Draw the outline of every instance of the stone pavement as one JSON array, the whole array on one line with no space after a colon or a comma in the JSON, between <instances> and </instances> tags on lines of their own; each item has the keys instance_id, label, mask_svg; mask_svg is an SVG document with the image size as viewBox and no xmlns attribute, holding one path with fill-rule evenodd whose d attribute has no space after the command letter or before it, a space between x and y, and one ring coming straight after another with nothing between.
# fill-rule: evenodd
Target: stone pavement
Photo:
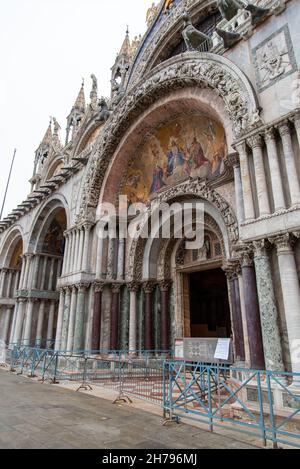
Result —
<instances>
[{"instance_id":1,"label":"stone pavement","mask_svg":"<svg viewBox=\"0 0 300 469\"><path fill-rule=\"evenodd\" d=\"M127 405L114 405L106 400L87 394L78 393L52 385L41 384L21 376L17 376L6 371L0 370L0 448L47 448L58 449L62 448L113 449L215 449L219 448L244 449L253 449L257 447L224 436L213 434L184 424L162 427L162 419L158 416Z\"/></svg>"}]
</instances>

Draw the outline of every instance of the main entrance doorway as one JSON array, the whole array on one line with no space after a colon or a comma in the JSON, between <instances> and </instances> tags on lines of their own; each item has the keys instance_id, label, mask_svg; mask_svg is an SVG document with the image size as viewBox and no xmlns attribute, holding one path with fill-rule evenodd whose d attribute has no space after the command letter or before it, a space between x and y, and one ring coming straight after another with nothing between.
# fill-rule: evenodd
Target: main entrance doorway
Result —
<instances>
[{"instance_id":1,"label":"main entrance doorway","mask_svg":"<svg viewBox=\"0 0 300 469\"><path fill-rule=\"evenodd\" d=\"M207 338L215 338L219 337L226 338L230 338L231 334L231 328L230 309L228 297L228 292L226 276L222 269L215 269L187 274L187 281L189 292L190 337Z\"/></svg>"}]
</instances>

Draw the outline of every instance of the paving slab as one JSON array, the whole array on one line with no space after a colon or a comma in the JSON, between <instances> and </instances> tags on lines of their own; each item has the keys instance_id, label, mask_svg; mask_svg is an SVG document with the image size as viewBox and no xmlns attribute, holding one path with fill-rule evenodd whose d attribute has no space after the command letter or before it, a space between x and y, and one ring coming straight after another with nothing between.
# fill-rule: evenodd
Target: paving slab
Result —
<instances>
[{"instance_id":1,"label":"paving slab","mask_svg":"<svg viewBox=\"0 0 300 469\"><path fill-rule=\"evenodd\" d=\"M193 428L186 424L163 426L161 416L127 405L114 405L107 400L89 394L77 393L71 390L48 384L42 384L36 381L4 371L0 369L0 387L1 391L0 410L0 448L25 448L79 449L83 448L90 449L98 448L109 449L194 449L227 448L256 449L257 446L243 442L237 439L211 433Z\"/></svg>"}]
</instances>

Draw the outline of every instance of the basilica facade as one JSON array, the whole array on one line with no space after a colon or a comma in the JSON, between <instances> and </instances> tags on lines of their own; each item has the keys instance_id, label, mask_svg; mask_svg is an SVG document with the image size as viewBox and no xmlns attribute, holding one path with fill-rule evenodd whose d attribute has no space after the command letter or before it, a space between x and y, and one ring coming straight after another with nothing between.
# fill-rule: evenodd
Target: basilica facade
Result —
<instances>
[{"instance_id":1,"label":"basilica facade","mask_svg":"<svg viewBox=\"0 0 300 469\"><path fill-rule=\"evenodd\" d=\"M30 195L0 223L0 339L8 344L19 344L66 351L172 351L176 340L191 337L199 338L232 337L235 362L250 368L300 372L300 49L299 34L300 6L298 0L254 0L250 1L174 0L153 4L147 13L147 32L131 41L128 32L112 69L111 96L105 99L99 94L97 78L92 74L89 100L83 84L67 119L66 139L62 143L59 123L53 118L35 155ZM199 249L187 249L185 238L160 236L164 224L175 225L174 212L159 220L155 236L141 236L154 203L181 205L198 201L204 208L204 240ZM125 196L130 213L125 224L133 229L123 237L124 221L120 207ZM113 216L104 209L109 206L117 207ZM106 230L113 218L115 230Z\"/></svg>"}]
</instances>

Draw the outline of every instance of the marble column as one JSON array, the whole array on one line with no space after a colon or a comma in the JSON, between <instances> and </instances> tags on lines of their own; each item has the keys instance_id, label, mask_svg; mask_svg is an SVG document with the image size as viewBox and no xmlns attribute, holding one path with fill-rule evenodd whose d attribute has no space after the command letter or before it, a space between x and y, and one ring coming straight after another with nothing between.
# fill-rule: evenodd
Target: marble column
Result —
<instances>
[{"instance_id":1,"label":"marble column","mask_svg":"<svg viewBox=\"0 0 300 469\"><path fill-rule=\"evenodd\" d=\"M84 272L88 272L89 268L89 264L90 258L89 253L90 255L90 239L91 229L92 225L90 223L86 223L84 226L84 237L83 256L82 269Z\"/></svg>"},{"instance_id":2,"label":"marble column","mask_svg":"<svg viewBox=\"0 0 300 469\"><path fill-rule=\"evenodd\" d=\"M54 280L54 274L55 266L55 262L57 262L57 259L53 257L50 260L50 266L48 282L48 291L53 291L54 289L54 284L53 286Z\"/></svg>"},{"instance_id":3,"label":"marble column","mask_svg":"<svg viewBox=\"0 0 300 469\"><path fill-rule=\"evenodd\" d=\"M73 286L71 296L70 311L68 328L67 349L67 351L71 351L73 350L74 338L75 325L76 315L76 310L77 294L77 290L76 286Z\"/></svg>"},{"instance_id":4,"label":"marble column","mask_svg":"<svg viewBox=\"0 0 300 469\"><path fill-rule=\"evenodd\" d=\"M250 356L249 345L247 329L247 324L245 307L244 294L244 287L242 273L241 269L237 271L238 278L238 282L240 297L241 312L243 329L243 337L245 353L245 365L250 368Z\"/></svg>"},{"instance_id":5,"label":"marble column","mask_svg":"<svg viewBox=\"0 0 300 469\"><path fill-rule=\"evenodd\" d=\"M239 265L234 265L224 269L227 277L229 294L230 294L231 304L231 312L232 326L234 347L235 357L235 362L245 362L244 334L243 327L240 292L239 283L238 277Z\"/></svg>"},{"instance_id":6,"label":"marble column","mask_svg":"<svg viewBox=\"0 0 300 469\"><path fill-rule=\"evenodd\" d=\"M290 118L291 122L293 122L297 135L298 145L300 150L300 112L297 112L294 116Z\"/></svg>"},{"instance_id":7,"label":"marble column","mask_svg":"<svg viewBox=\"0 0 300 469\"><path fill-rule=\"evenodd\" d=\"M7 306L5 312L5 317L3 327L2 335L2 339L5 343L9 340L8 336L9 332L9 327L11 322L12 312L13 306Z\"/></svg>"},{"instance_id":8,"label":"marble column","mask_svg":"<svg viewBox=\"0 0 300 469\"><path fill-rule=\"evenodd\" d=\"M118 244L118 269L117 276L119 280L123 280L124 278L124 271L125 251L125 240L124 238L120 238Z\"/></svg>"},{"instance_id":9,"label":"marble column","mask_svg":"<svg viewBox=\"0 0 300 469\"><path fill-rule=\"evenodd\" d=\"M22 261L20 277L19 282L19 290L23 289L22 288L24 277L26 261L26 258L23 254L21 257Z\"/></svg>"},{"instance_id":10,"label":"marble column","mask_svg":"<svg viewBox=\"0 0 300 469\"><path fill-rule=\"evenodd\" d=\"M92 351L99 351L100 349L101 330L102 312L102 296L104 285L105 284L98 282L95 283L94 298L94 310L93 314L92 337Z\"/></svg>"},{"instance_id":11,"label":"marble column","mask_svg":"<svg viewBox=\"0 0 300 469\"><path fill-rule=\"evenodd\" d=\"M23 268L23 272L21 286L21 290L27 289L26 288L26 280L28 265L28 255L23 255L23 260L22 264Z\"/></svg>"},{"instance_id":12,"label":"marble column","mask_svg":"<svg viewBox=\"0 0 300 469\"><path fill-rule=\"evenodd\" d=\"M6 269L1 269L0 286L0 298L3 298L4 296L4 291L5 279L6 273L5 275Z\"/></svg>"},{"instance_id":13,"label":"marble column","mask_svg":"<svg viewBox=\"0 0 300 469\"><path fill-rule=\"evenodd\" d=\"M249 253L245 252L242 256L242 272L244 288L244 298L247 326L250 358L250 367L254 369L264 369L265 366L261 327L260 314L259 308L255 273L252 260Z\"/></svg>"},{"instance_id":14,"label":"marble column","mask_svg":"<svg viewBox=\"0 0 300 469\"><path fill-rule=\"evenodd\" d=\"M110 349L111 351L118 350L119 326L119 321L120 299L120 291L121 285L119 284L113 284L111 287L112 294L111 307L111 322L110 345Z\"/></svg>"},{"instance_id":15,"label":"marble column","mask_svg":"<svg viewBox=\"0 0 300 469\"><path fill-rule=\"evenodd\" d=\"M247 221L255 219L255 214L253 198L251 183L251 177L249 169L248 160L247 147L245 142L242 143L235 146L239 154L242 185L243 193L244 206L245 220Z\"/></svg>"},{"instance_id":16,"label":"marble column","mask_svg":"<svg viewBox=\"0 0 300 469\"><path fill-rule=\"evenodd\" d=\"M102 238L100 233L98 236L97 247L96 266L96 279L102 279L102 271L103 253L103 236Z\"/></svg>"},{"instance_id":17,"label":"marble column","mask_svg":"<svg viewBox=\"0 0 300 469\"><path fill-rule=\"evenodd\" d=\"M30 298L27 303L26 313L25 322L25 327L23 339L23 344L29 346L31 341L31 336L32 320L34 303L34 299Z\"/></svg>"},{"instance_id":18,"label":"marble column","mask_svg":"<svg viewBox=\"0 0 300 469\"><path fill-rule=\"evenodd\" d=\"M50 301L50 305L48 318L47 331L47 348L52 348L54 322L55 312L56 305L56 301L55 300L51 300L53 301Z\"/></svg>"},{"instance_id":19,"label":"marble column","mask_svg":"<svg viewBox=\"0 0 300 469\"><path fill-rule=\"evenodd\" d=\"M264 138L266 143L269 163L271 180L273 198L275 211L278 211L286 208L282 180L281 172L279 164L278 152L277 150L276 139L273 128L270 128L265 131Z\"/></svg>"},{"instance_id":20,"label":"marble column","mask_svg":"<svg viewBox=\"0 0 300 469\"><path fill-rule=\"evenodd\" d=\"M42 266L42 270L40 280L40 288L41 290L45 290L47 289L46 284L46 274L48 261L48 257L47 256L43 256L42 258L41 256Z\"/></svg>"},{"instance_id":21,"label":"marble column","mask_svg":"<svg viewBox=\"0 0 300 469\"><path fill-rule=\"evenodd\" d=\"M300 186L298 176L295 156L293 148L291 135L290 128L288 122L284 122L278 125L278 129L282 140L284 156L289 187L291 202L292 205L299 204L300 202Z\"/></svg>"},{"instance_id":22,"label":"marble column","mask_svg":"<svg viewBox=\"0 0 300 469\"><path fill-rule=\"evenodd\" d=\"M127 285L123 285L121 289L120 300L120 310L119 333L119 349L123 351L128 351L129 347L129 318L130 298L130 294Z\"/></svg>"},{"instance_id":23,"label":"marble column","mask_svg":"<svg viewBox=\"0 0 300 469\"><path fill-rule=\"evenodd\" d=\"M37 328L35 345L38 347L41 347L43 336L42 338L44 320L45 312L45 301L43 300L42 299L39 306L38 317Z\"/></svg>"},{"instance_id":24,"label":"marble column","mask_svg":"<svg viewBox=\"0 0 300 469\"><path fill-rule=\"evenodd\" d=\"M279 327L279 320L273 284L270 261L266 249L264 240L253 242L254 250L254 259L257 283L257 287L259 303L264 351L266 369L273 371L284 371L283 355Z\"/></svg>"},{"instance_id":25,"label":"marble column","mask_svg":"<svg viewBox=\"0 0 300 469\"><path fill-rule=\"evenodd\" d=\"M86 293L88 286L87 284L80 284L76 287L78 288L77 298L76 317L74 331L74 347L73 347L75 351L79 351L83 350L84 346L84 323L85 305Z\"/></svg>"},{"instance_id":26,"label":"marble column","mask_svg":"<svg viewBox=\"0 0 300 469\"><path fill-rule=\"evenodd\" d=\"M278 262L284 306L289 346L291 361L292 371L296 373L300 373L300 355L299 351L300 335L300 290L296 264L293 249L293 238L288 234L278 237L273 240L277 249ZM300 385L300 379L297 380Z\"/></svg>"},{"instance_id":27,"label":"marble column","mask_svg":"<svg viewBox=\"0 0 300 469\"><path fill-rule=\"evenodd\" d=\"M263 153L262 149L263 143L262 139L260 135L256 135L249 138L247 141L252 150L255 174L256 185L258 201L259 211L259 215L261 216L270 214L271 211L269 201L267 184L265 171L263 157Z\"/></svg>"},{"instance_id":28,"label":"marble column","mask_svg":"<svg viewBox=\"0 0 300 469\"><path fill-rule=\"evenodd\" d=\"M67 348L68 331L70 312L71 295L71 291L70 287L65 287L64 290L65 299L64 303L63 322L62 326L61 343L60 350L64 352Z\"/></svg>"},{"instance_id":29,"label":"marble column","mask_svg":"<svg viewBox=\"0 0 300 469\"><path fill-rule=\"evenodd\" d=\"M23 298L18 300L18 307L16 313L16 319L13 337L13 343L16 344L20 344L21 339L24 320L25 314L26 303L26 299L23 299Z\"/></svg>"},{"instance_id":30,"label":"marble column","mask_svg":"<svg viewBox=\"0 0 300 469\"><path fill-rule=\"evenodd\" d=\"M111 236L109 236L108 241L108 246L107 265L107 278L108 280L112 280L114 277L114 272L115 252L115 238L114 238Z\"/></svg>"},{"instance_id":31,"label":"marble column","mask_svg":"<svg viewBox=\"0 0 300 469\"><path fill-rule=\"evenodd\" d=\"M7 281L6 296L7 298L11 298L11 291L13 276L13 272L10 268L8 271Z\"/></svg>"},{"instance_id":32,"label":"marble column","mask_svg":"<svg viewBox=\"0 0 300 469\"><path fill-rule=\"evenodd\" d=\"M38 281L39 265L40 257L37 253L33 258L32 260L33 266L32 285L33 290L38 288Z\"/></svg>"},{"instance_id":33,"label":"marble column","mask_svg":"<svg viewBox=\"0 0 300 469\"><path fill-rule=\"evenodd\" d=\"M68 271L69 253L70 244L70 240L69 233L67 232L64 233L65 239L65 248L63 262L62 274L61 275L62 277L65 276Z\"/></svg>"},{"instance_id":34,"label":"marble column","mask_svg":"<svg viewBox=\"0 0 300 469\"><path fill-rule=\"evenodd\" d=\"M145 320L144 318L145 324L144 334L145 340L144 338L145 350L148 351L153 350L153 337L152 314L153 307L152 302L152 295L154 287L154 286L153 282L145 282L143 286L145 297Z\"/></svg>"},{"instance_id":35,"label":"marble column","mask_svg":"<svg viewBox=\"0 0 300 469\"><path fill-rule=\"evenodd\" d=\"M170 317L169 304L169 291L172 283L168 280L164 280L159 284L161 295L161 350L165 352L169 351L170 345L170 320L169 315Z\"/></svg>"},{"instance_id":36,"label":"marble column","mask_svg":"<svg viewBox=\"0 0 300 469\"><path fill-rule=\"evenodd\" d=\"M73 267L73 272L77 272L79 270L78 268L78 264L80 257L79 253L80 239L80 229L78 228L77 227L74 231L75 238L74 243L74 250Z\"/></svg>"},{"instance_id":37,"label":"marble column","mask_svg":"<svg viewBox=\"0 0 300 469\"><path fill-rule=\"evenodd\" d=\"M228 155L228 159L233 168L234 172L235 195L237 211L237 216L239 224L241 224L245 219L245 213L243 197L243 191L241 175L240 162L238 153L230 153L232 154Z\"/></svg>"},{"instance_id":38,"label":"marble column","mask_svg":"<svg viewBox=\"0 0 300 469\"><path fill-rule=\"evenodd\" d=\"M73 269L74 250L74 233L73 231L69 231L68 233L69 239L69 250L68 261L66 269L66 274L68 274L72 273Z\"/></svg>"},{"instance_id":39,"label":"marble column","mask_svg":"<svg viewBox=\"0 0 300 469\"><path fill-rule=\"evenodd\" d=\"M65 295L64 289L62 287L60 290L59 308L58 311L57 325L56 332L55 345L54 349L57 350L61 350L62 336L63 323L64 315Z\"/></svg>"},{"instance_id":40,"label":"marble column","mask_svg":"<svg viewBox=\"0 0 300 469\"><path fill-rule=\"evenodd\" d=\"M85 231L83 226L81 226L78 230L79 242L78 246L77 259L77 271L81 271L82 270L83 262L83 257L84 241Z\"/></svg>"},{"instance_id":41,"label":"marble column","mask_svg":"<svg viewBox=\"0 0 300 469\"><path fill-rule=\"evenodd\" d=\"M139 290L139 284L133 282L128 285L128 288L130 292L130 301L129 324L129 350L132 354L136 352L138 347L137 346L137 293Z\"/></svg>"}]
</instances>

